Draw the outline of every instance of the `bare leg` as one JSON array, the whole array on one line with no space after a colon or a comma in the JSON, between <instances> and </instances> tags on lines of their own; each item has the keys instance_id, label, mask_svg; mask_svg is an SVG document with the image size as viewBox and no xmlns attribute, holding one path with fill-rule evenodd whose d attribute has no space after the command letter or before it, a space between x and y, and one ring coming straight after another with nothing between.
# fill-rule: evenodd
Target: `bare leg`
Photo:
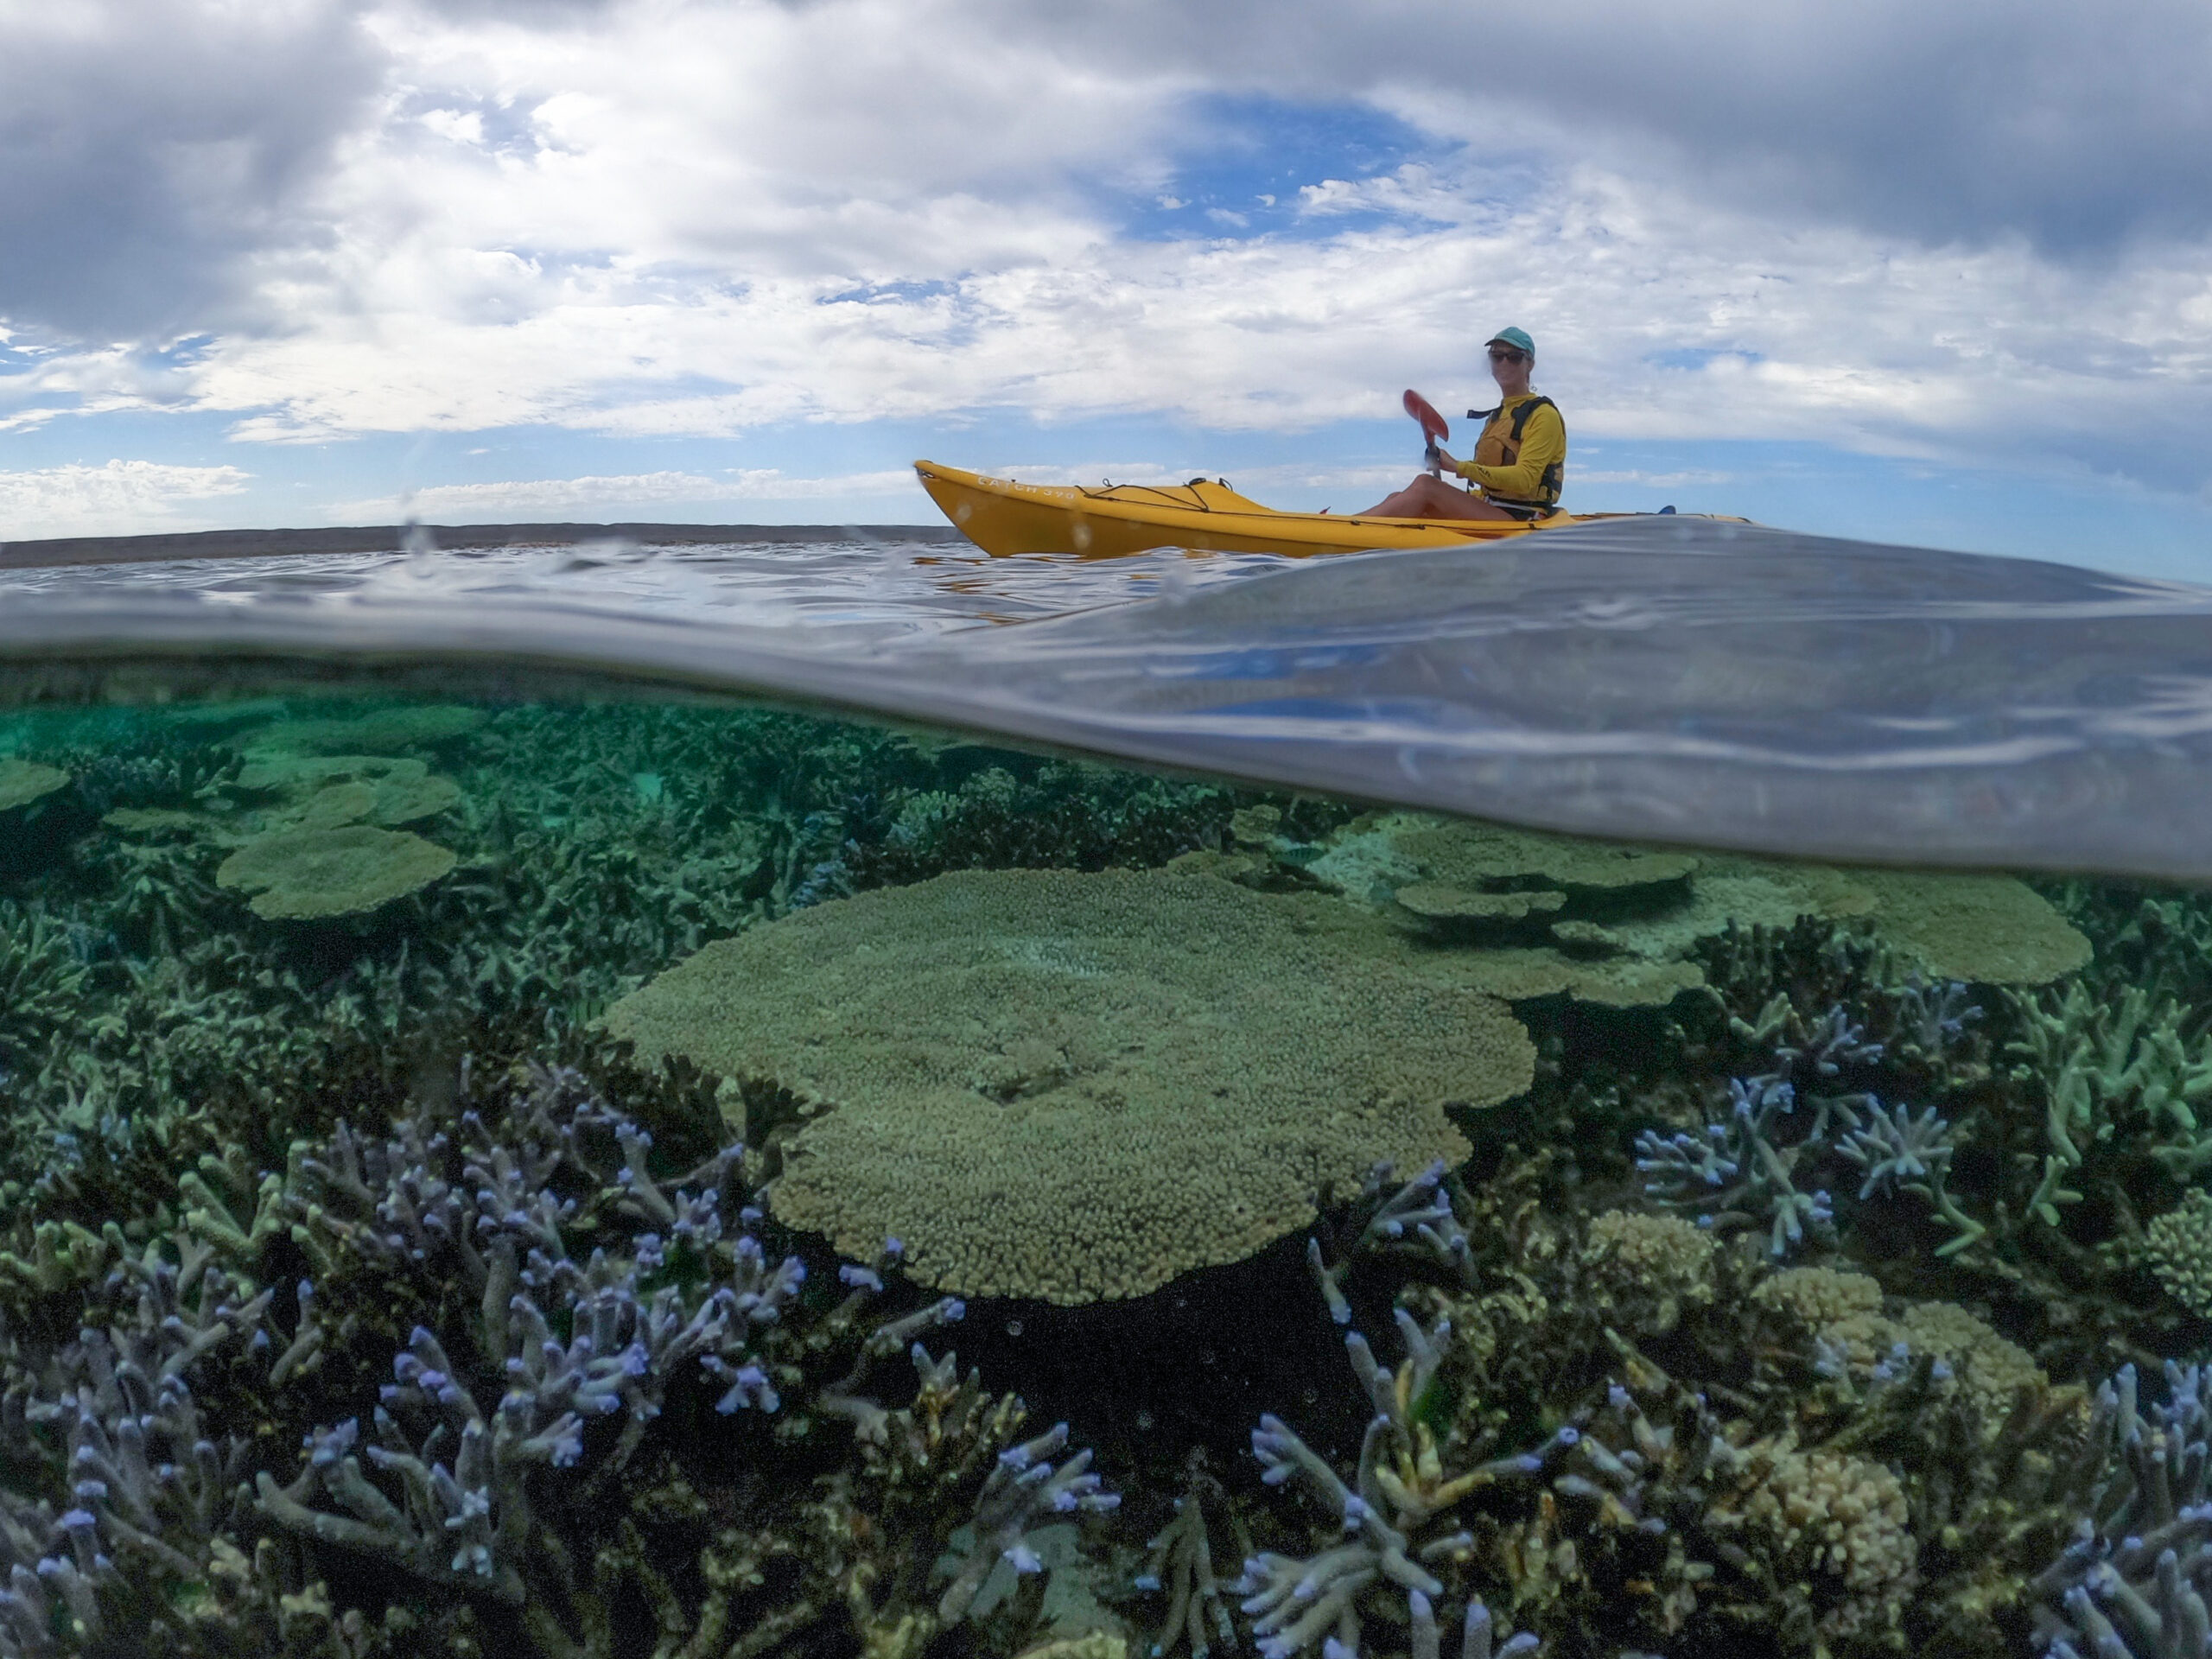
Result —
<instances>
[{"instance_id":1,"label":"bare leg","mask_svg":"<svg viewBox=\"0 0 2212 1659\"><path fill-rule=\"evenodd\" d=\"M1417 476L1409 485L1357 516L1418 518L1504 520L1514 516L1476 497L1426 474Z\"/></svg>"}]
</instances>

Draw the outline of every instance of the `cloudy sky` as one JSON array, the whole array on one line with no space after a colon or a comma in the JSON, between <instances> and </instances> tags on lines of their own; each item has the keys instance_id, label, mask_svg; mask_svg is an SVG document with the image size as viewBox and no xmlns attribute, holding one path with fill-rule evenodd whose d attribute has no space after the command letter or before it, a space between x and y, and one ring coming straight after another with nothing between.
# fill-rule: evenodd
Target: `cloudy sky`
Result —
<instances>
[{"instance_id":1,"label":"cloudy sky","mask_svg":"<svg viewBox=\"0 0 2212 1659\"><path fill-rule=\"evenodd\" d=\"M1488 394L1480 342L1508 321L1529 328L1571 430L1570 507L1732 511L1787 526L2212 577L2212 10L2201 1L1558 0L1517 10L1427 0L0 0L0 538L211 526L518 520L919 521L932 515L906 467L918 455L1044 481L1215 474L1280 505L1362 507L1417 465L1418 435L1395 406L1408 385L1454 413Z\"/></svg>"}]
</instances>

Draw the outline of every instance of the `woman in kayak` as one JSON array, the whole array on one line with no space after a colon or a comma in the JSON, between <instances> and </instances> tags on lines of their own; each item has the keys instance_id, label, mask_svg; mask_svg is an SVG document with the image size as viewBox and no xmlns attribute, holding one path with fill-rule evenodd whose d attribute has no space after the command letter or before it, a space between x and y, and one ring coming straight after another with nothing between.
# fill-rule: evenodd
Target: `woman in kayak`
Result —
<instances>
[{"instance_id":1,"label":"woman in kayak","mask_svg":"<svg viewBox=\"0 0 2212 1659\"><path fill-rule=\"evenodd\" d=\"M1562 490L1567 442L1563 419L1553 401L1530 390L1535 353L1530 335L1510 326L1487 341L1491 372L1503 395L1499 407L1488 412L1471 459L1461 462L1439 448L1431 455L1448 474L1467 481L1463 492L1426 473L1357 517L1531 520L1555 512Z\"/></svg>"}]
</instances>

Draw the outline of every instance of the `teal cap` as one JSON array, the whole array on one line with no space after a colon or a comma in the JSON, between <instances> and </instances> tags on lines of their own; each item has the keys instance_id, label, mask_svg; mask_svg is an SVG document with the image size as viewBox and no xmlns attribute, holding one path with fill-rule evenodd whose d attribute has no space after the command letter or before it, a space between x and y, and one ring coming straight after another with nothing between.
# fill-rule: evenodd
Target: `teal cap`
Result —
<instances>
[{"instance_id":1,"label":"teal cap","mask_svg":"<svg viewBox=\"0 0 2212 1659\"><path fill-rule=\"evenodd\" d=\"M1507 327L1493 335L1486 344L1503 343L1514 346L1533 357L1535 353L1533 340L1526 332L1516 327Z\"/></svg>"}]
</instances>

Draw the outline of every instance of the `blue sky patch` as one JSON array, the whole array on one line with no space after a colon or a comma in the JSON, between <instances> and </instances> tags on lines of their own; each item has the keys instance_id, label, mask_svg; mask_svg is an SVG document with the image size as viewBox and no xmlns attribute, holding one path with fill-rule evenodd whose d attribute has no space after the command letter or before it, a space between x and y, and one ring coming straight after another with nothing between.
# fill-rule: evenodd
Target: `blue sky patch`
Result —
<instances>
[{"instance_id":1,"label":"blue sky patch","mask_svg":"<svg viewBox=\"0 0 2212 1659\"><path fill-rule=\"evenodd\" d=\"M1144 239L1334 235L1354 224L1389 222L1387 214L1335 215L1318 225L1301 215L1301 190L1334 179L1356 182L1389 175L1409 162L1434 162L1448 157L1451 149L1394 117L1364 104L1306 105L1253 95L1210 94L1199 99L1196 137L1174 160L1172 175L1160 186L1128 194L1120 205L1126 233Z\"/></svg>"}]
</instances>

